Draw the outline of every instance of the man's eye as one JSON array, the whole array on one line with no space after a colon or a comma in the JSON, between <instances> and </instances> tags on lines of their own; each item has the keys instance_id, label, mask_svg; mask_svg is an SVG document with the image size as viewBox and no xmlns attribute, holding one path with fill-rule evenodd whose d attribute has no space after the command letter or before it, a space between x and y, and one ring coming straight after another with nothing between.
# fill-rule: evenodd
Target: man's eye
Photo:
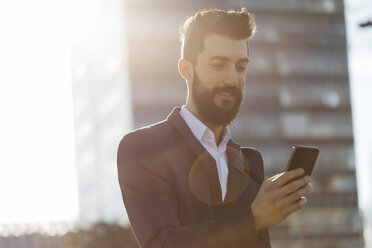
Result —
<instances>
[{"instance_id":1,"label":"man's eye","mask_svg":"<svg viewBox=\"0 0 372 248\"><path fill-rule=\"evenodd\" d=\"M238 66L237 70L242 72L246 70L246 66Z\"/></svg>"},{"instance_id":2,"label":"man's eye","mask_svg":"<svg viewBox=\"0 0 372 248\"><path fill-rule=\"evenodd\" d=\"M214 68L219 69L223 68L224 65L222 64L212 64L213 69Z\"/></svg>"}]
</instances>

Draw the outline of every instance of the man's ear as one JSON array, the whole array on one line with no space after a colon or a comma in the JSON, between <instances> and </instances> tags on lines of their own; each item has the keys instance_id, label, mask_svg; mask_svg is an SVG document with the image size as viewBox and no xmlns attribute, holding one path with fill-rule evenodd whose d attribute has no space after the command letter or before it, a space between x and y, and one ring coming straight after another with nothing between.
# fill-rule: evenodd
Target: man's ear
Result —
<instances>
[{"instance_id":1,"label":"man's ear","mask_svg":"<svg viewBox=\"0 0 372 248\"><path fill-rule=\"evenodd\" d=\"M189 60L182 58L178 60L178 70L180 74L187 82L192 81L193 77L193 67L192 63Z\"/></svg>"}]
</instances>

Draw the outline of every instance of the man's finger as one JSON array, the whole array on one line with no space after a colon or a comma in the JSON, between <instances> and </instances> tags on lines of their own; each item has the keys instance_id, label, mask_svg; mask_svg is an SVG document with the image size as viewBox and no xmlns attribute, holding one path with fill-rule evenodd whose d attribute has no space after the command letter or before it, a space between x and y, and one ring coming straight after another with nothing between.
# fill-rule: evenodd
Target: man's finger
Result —
<instances>
[{"instance_id":1,"label":"man's finger","mask_svg":"<svg viewBox=\"0 0 372 248\"><path fill-rule=\"evenodd\" d=\"M294 202L300 199L306 195L306 194L312 190L312 186L309 182L306 186L307 187L303 187L290 194L286 196L282 199L282 203L285 207L285 205L289 205Z\"/></svg>"},{"instance_id":2,"label":"man's finger","mask_svg":"<svg viewBox=\"0 0 372 248\"><path fill-rule=\"evenodd\" d=\"M281 187L291 180L292 180L303 175L304 175L305 172L304 169L300 168L286 172L283 173L283 174L276 178L275 182L274 180L274 185L277 187Z\"/></svg>"},{"instance_id":3,"label":"man's finger","mask_svg":"<svg viewBox=\"0 0 372 248\"><path fill-rule=\"evenodd\" d=\"M268 179L270 181L274 181L280 176L284 174L286 172L282 172L282 173L277 174L273 176Z\"/></svg>"},{"instance_id":4,"label":"man's finger","mask_svg":"<svg viewBox=\"0 0 372 248\"><path fill-rule=\"evenodd\" d=\"M306 176L305 176L290 182L290 183L285 184L282 188L279 189L279 193L281 197L285 197L285 196L297 191L302 188L306 186L310 183L310 177Z\"/></svg>"},{"instance_id":5,"label":"man's finger","mask_svg":"<svg viewBox=\"0 0 372 248\"><path fill-rule=\"evenodd\" d=\"M305 196L302 196L300 200L295 202L289 206L284 210L285 215L287 216L300 209L306 204L307 200Z\"/></svg>"}]
</instances>

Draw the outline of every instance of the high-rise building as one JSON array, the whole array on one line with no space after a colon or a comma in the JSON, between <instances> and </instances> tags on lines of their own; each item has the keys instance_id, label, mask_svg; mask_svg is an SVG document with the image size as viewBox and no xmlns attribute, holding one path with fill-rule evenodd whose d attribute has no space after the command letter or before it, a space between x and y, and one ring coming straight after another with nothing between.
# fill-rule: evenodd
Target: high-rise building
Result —
<instances>
[{"instance_id":1,"label":"high-rise building","mask_svg":"<svg viewBox=\"0 0 372 248\"><path fill-rule=\"evenodd\" d=\"M148 1L126 0L127 13L132 102L135 128L163 120L175 105L181 106L185 103L186 93L186 84L177 72L177 62L179 58L180 48L177 33L179 27L187 17L204 8L214 7L223 9L246 7L249 11L254 12L259 31L250 42L250 61L247 78L246 93L237 122L231 125L233 137L241 145L259 148L263 156L267 178L285 169L293 144L314 145L320 147L320 154L312 178L313 190L308 196L308 202L305 208L292 215L280 225L270 229L272 244L277 247L363 247L362 223L358 208L350 101L343 1L334 0L277 1L273 0L227 1L178 1L164 0L152 2Z\"/></svg>"},{"instance_id":2,"label":"high-rise building","mask_svg":"<svg viewBox=\"0 0 372 248\"><path fill-rule=\"evenodd\" d=\"M79 222L83 225L101 221L112 222L128 222L123 205L117 177L116 155L118 145L123 135L132 128L131 104L128 70L126 55L126 42L123 5L121 0L114 0L110 1L91 1L81 9L81 13L77 13L77 18L84 20L82 26L77 28L77 33L73 36L71 56L73 89L74 113L76 145L76 163L79 199Z\"/></svg>"}]
</instances>

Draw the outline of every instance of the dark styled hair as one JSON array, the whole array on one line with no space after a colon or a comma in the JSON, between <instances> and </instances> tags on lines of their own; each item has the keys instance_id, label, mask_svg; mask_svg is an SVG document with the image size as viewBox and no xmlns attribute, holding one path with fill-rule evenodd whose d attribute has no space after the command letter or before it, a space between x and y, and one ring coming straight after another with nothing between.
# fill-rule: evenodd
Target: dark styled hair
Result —
<instances>
[{"instance_id":1,"label":"dark styled hair","mask_svg":"<svg viewBox=\"0 0 372 248\"><path fill-rule=\"evenodd\" d=\"M180 28L180 39L182 44L181 49L181 57L186 59L195 65L199 53L203 51L204 47L204 37L209 34L219 34L228 36L234 39L245 39L247 40L252 37L256 30L256 25L253 14L249 13L246 8L243 8L239 11L232 10L224 11L226 10L212 9L202 10L198 12L193 16L189 17Z\"/></svg>"}]
</instances>

